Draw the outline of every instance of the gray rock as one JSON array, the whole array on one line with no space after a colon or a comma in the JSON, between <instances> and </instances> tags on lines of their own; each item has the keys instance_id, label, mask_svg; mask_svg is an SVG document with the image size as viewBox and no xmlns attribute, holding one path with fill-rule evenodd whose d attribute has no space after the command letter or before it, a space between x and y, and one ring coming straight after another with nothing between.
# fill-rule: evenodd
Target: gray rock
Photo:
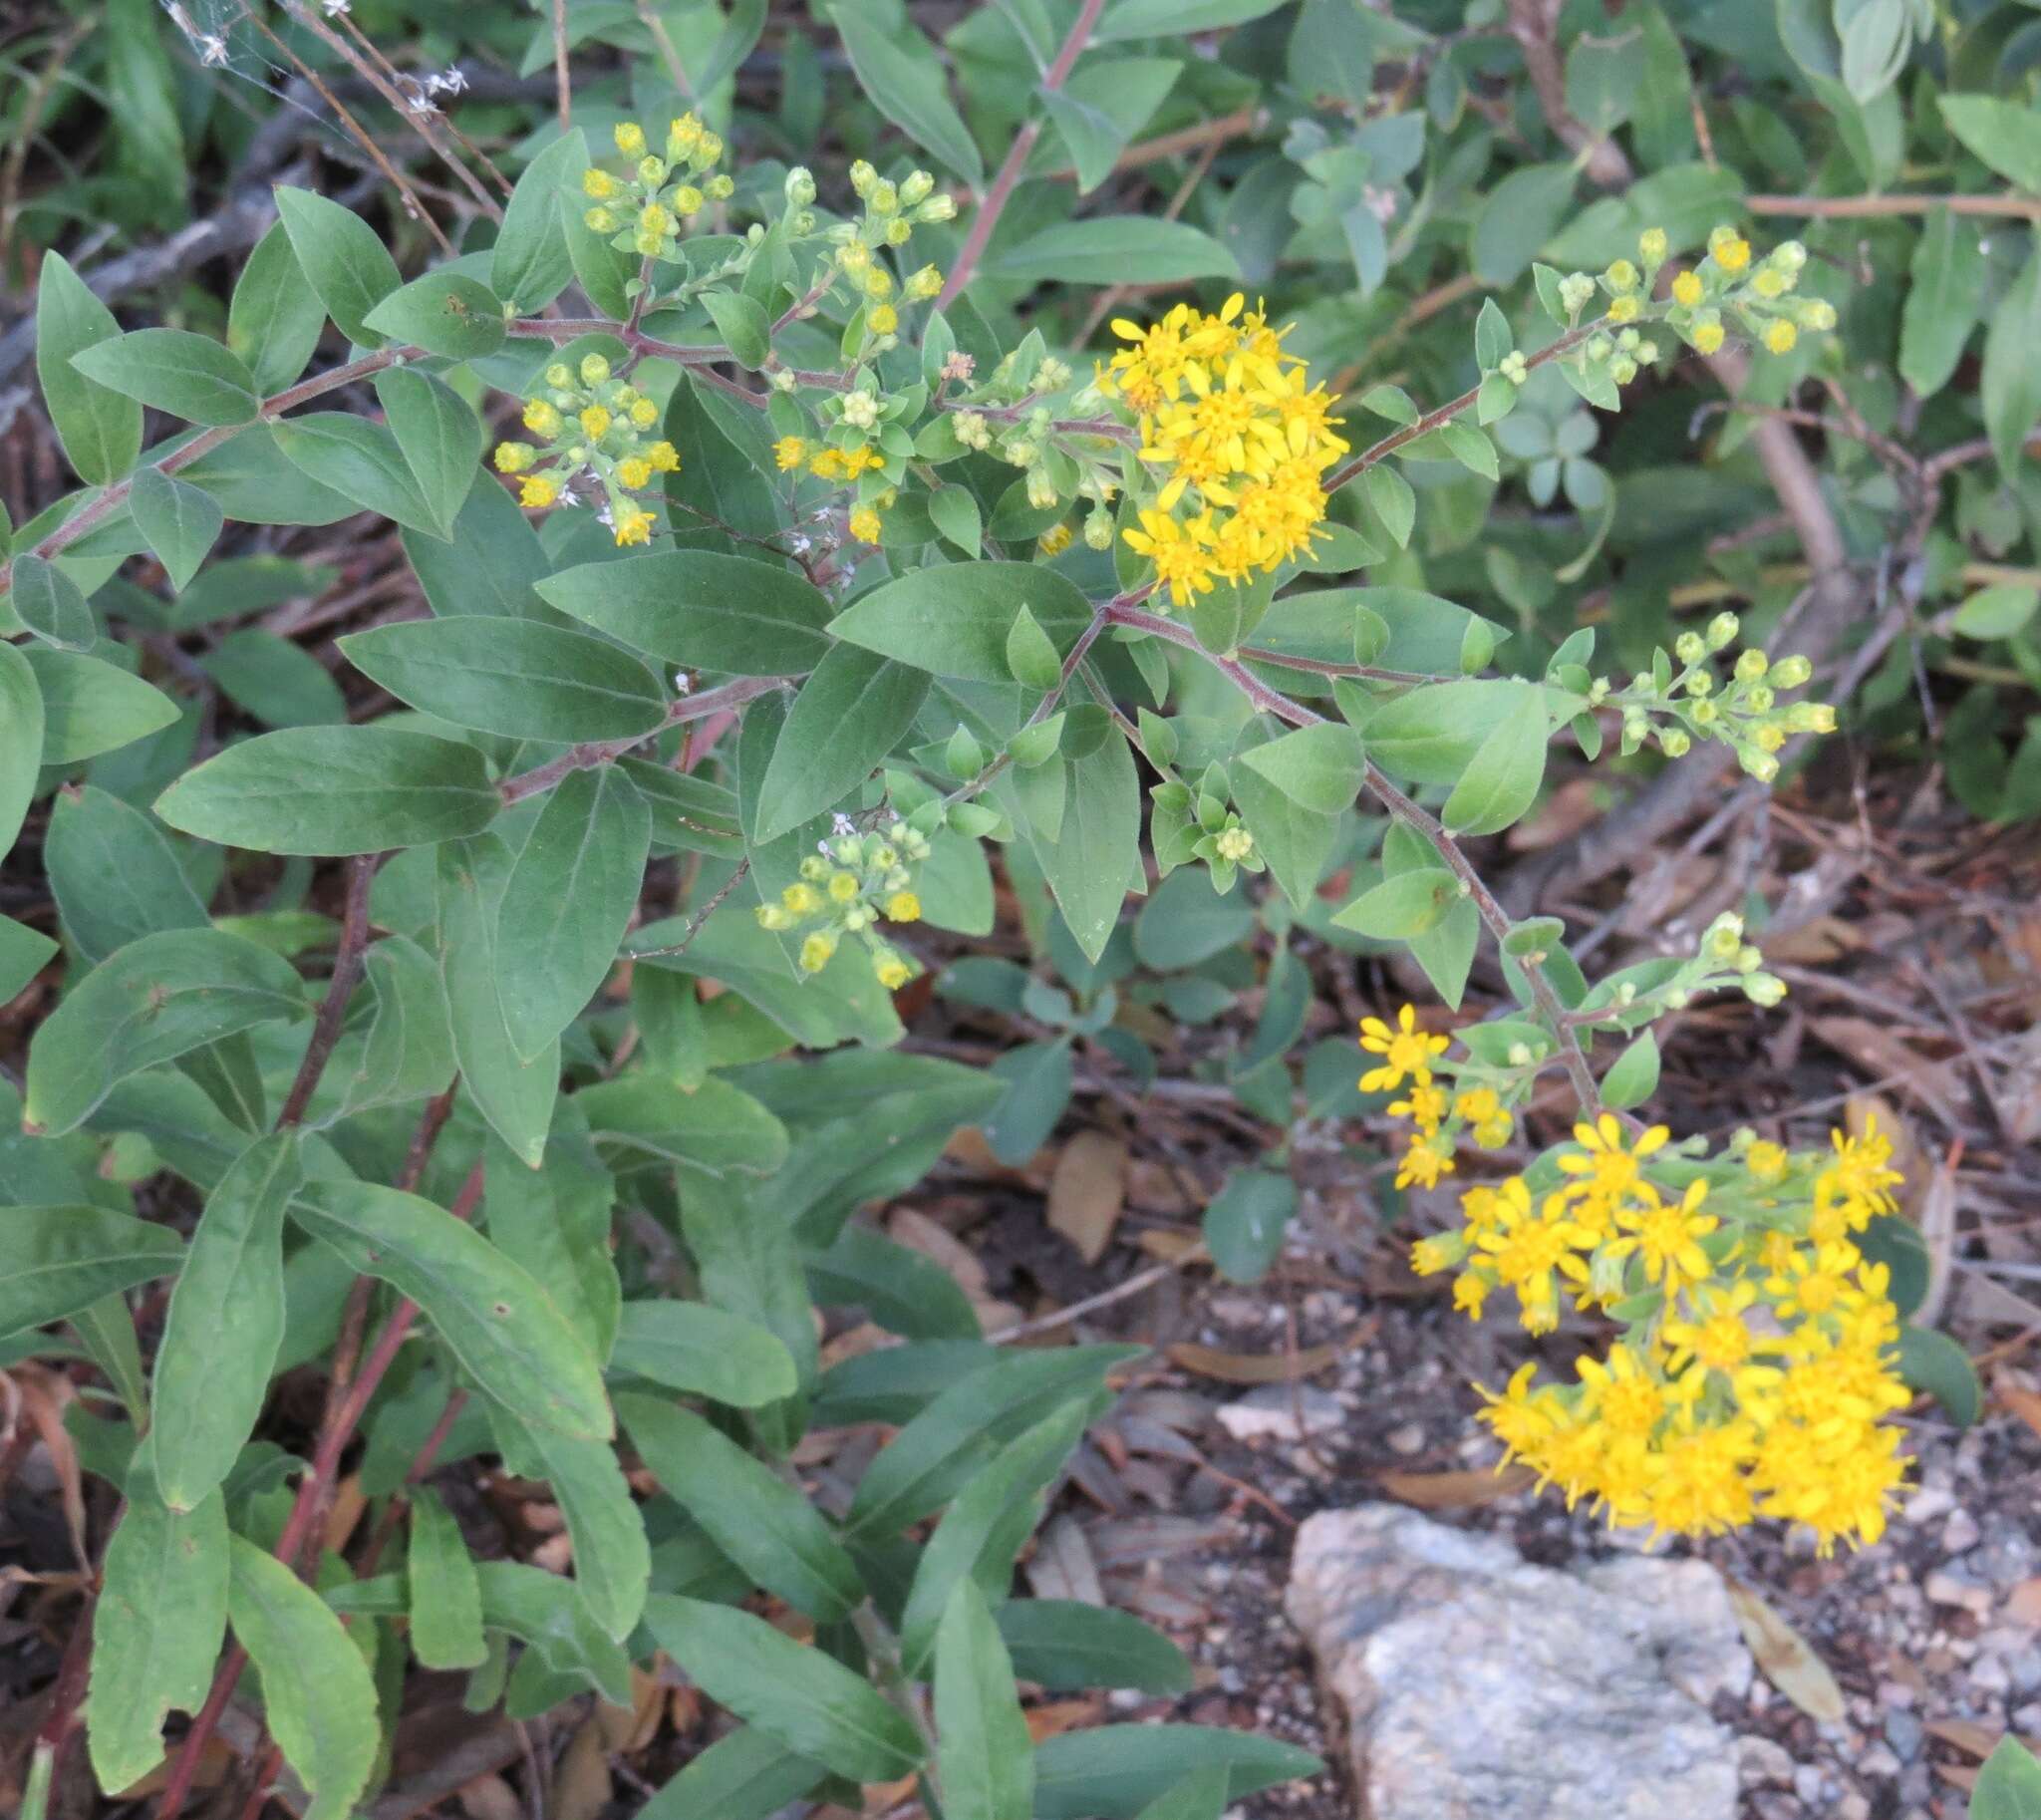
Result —
<instances>
[{"instance_id":1,"label":"gray rock","mask_svg":"<svg viewBox=\"0 0 2041 1820\"><path fill-rule=\"evenodd\" d=\"M1909 1710L1896 1709L1886 1714L1885 1733L1887 1741L1902 1763L1910 1762L1918 1755L1924 1740L1924 1724L1918 1716Z\"/></svg>"},{"instance_id":2,"label":"gray rock","mask_svg":"<svg viewBox=\"0 0 2041 1820\"><path fill-rule=\"evenodd\" d=\"M1299 1533L1286 1606L1315 1653L1322 1686L1343 1715L1360 1811L1373 1820L1735 1820L1738 1782L1736 1742L1704 1706L1716 1690L1743 1692L1753 1672L1719 1577L1702 1562L1631 1558L1569 1574L1527 1564L1501 1539L1454 1530L1400 1506L1380 1504L1313 1516Z\"/></svg>"}]
</instances>

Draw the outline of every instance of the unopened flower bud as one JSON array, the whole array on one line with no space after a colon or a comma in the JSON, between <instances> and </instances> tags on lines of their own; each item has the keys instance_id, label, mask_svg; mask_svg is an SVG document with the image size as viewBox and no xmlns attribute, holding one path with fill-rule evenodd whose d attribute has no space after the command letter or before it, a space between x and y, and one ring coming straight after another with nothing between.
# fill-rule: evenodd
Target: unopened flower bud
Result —
<instances>
[{"instance_id":1,"label":"unopened flower bud","mask_svg":"<svg viewBox=\"0 0 2041 1820\"><path fill-rule=\"evenodd\" d=\"M1680 635L1675 641L1674 653L1679 662L1685 665L1695 664L1706 654L1707 647L1699 634L1690 631Z\"/></svg>"},{"instance_id":2,"label":"unopened flower bud","mask_svg":"<svg viewBox=\"0 0 2041 1820\"><path fill-rule=\"evenodd\" d=\"M1742 652L1736 661L1734 673L1738 681L1749 683L1757 682L1765 676L1769 668L1769 661L1764 651L1755 647Z\"/></svg>"},{"instance_id":3,"label":"unopened flower bud","mask_svg":"<svg viewBox=\"0 0 2041 1820\"><path fill-rule=\"evenodd\" d=\"M1776 1007L1787 995L1786 983L1776 976L1758 971L1742 981L1743 992L1749 1001L1763 1008Z\"/></svg>"},{"instance_id":4,"label":"unopened flower bud","mask_svg":"<svg viewBox=\"0 0 2041 1820\"><path fill-rule=\"evenodd\" d=\"M813 204L817 195L817 185L811 170L803 165L796 165L787 171L783 184L783 192L788 205L797 208L804 208Z\"/></svg>"},{"instance_id":5,"label":"unopened flower bud","mask_svg":"<svg viewBox=\"0 0 2041 1820\"><path fill-rule=\"evenodd\" d=\"M1812 664L1804 655L1794 654L1782 659L1772 667L1771 680L1777 688L1790 689L1804 685L1812 676Z\"/></svg>"}]
</instances>

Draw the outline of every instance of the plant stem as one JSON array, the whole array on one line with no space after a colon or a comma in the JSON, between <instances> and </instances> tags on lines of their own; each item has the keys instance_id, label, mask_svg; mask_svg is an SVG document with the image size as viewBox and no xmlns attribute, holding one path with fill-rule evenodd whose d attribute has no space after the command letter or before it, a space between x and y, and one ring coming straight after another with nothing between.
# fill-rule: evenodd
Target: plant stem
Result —
<instances>
[{"instance_id":1,"label":"plant stem","mask_svg":"<svg viewBox=\"0 0 2041 1820\"><path fill-rule=\"evenodd\" d=\"M1957 215L1997 217L2009 216L2041 221L2041 198L2011 194L1938 195L1906 194L1824 197L1799 195L1754 195L1745 197L1744 206L1755 216L1779 215L1836 218L1856 218L1928 213L1939 207Z\"/></svg>"},{"instance_id":2,"label":"plant stem","mask_svg":"<svg viewBox=\"0 0 2041 1820\"><path fill-rule=\"evenodd\" d=\"M369 926L369 891L382 858L381 854L362 854L350 859L343 928L327 991L316 1016L312 1036L275 1126L279 1130L299 1124L338 1041L348 1000L361 977Z\"/></svg>"},{"instance_id":3,"label":"plant stem","mask_svg":"<svg viewBox=\"0 0 2041 1820\"><path fill-rule=\"evenodd\" d=\"M1365 760L1364 785L1393 816L1422 836L1454 874L1499 948L1512 927L1511 918L1446 829L1386 776L1371 760ZM1238 688L1256 709L1299 727L1322 724L1326 718L1264 684L1235 656L1217 655L1205 649L1188 627L1133 606L1112 602L1102 610L1108 622L1140 630L1200 655ZM1553 1033L1562 1060L1585 1114L1594 1118L1604 1109L1596 1079L1564 1009L1541 966L1521 966L1541 1018Z\"/></svg>"},{"instance_id":4,"label":"plant stem","mask_svg":"<svg viewBox=\"0 0 2041 1820\"><path fill-rule=\"evenodd\" d=\"M969 282L1040 134L1043 118L1035 113L1020 128L982 202L967 237L934 305L944 310ZM1042 96L1059 92L1085 47L1103 9L1104 0L1082 0L1077 16L1038 88Z\"/></svg>"},{"instance_id":5,"label":"plant stem","mask_svg":"<svg viewBox=\"0 0 2041 1820\"><path fill-rule=\"evenodd\" d=\"M505 806L552 787L573 770L611 761L671 726L705 718L781 688L794 679L782 676L740 678L700 695L682 697L671 706L661 727L646 734L612 741L581 743L545 764L506 780L497 787Z\"/></svg>"}]
</instances>

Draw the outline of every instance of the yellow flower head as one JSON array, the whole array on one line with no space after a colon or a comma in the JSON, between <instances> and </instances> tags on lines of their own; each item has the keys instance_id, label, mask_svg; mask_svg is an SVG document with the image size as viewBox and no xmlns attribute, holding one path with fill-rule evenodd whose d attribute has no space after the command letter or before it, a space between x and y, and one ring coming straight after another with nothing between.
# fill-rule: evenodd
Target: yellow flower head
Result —
<instances>
[{"instance_id":1,"label":"yellow flower head","mask_svg":"<svg viewBox=\"0 0 2041 1820\"><path fill-rule=\"evenodd\" d=\"M1670 289L1674 301L1682 307L1691 309L1700 303L1704 294L1704 289L1700 279L1693 271L1681 271L1672 281Z\"/></svg>"},{"instance_id":2,"label":"yellow flower head","mask_svg":"<svg viewBox=\"0 0 2041 1820\"><path fill-rule=\"evenodd\" d=\"M889 896L883 906L885 916L891 921L905 923L917 922L922 916L922 907L918 896L910 890L900 890Z\"/></svg>"},{"instance_id":3,"label":"yellow flower head","mask_svg":"<svg viewBox=\"0 0 2041 1820\"><path fill-rule=\"evenodd\" d=\"M874 970L880 985L888 991L894 991L907 984L912 975L910 967L896 954L889 953L875 960Z\"/></svg>"},{"instance_id":4,"label":"yellow flower head","mask_svg":"<svg viewBox=\"0 0 2041 1820\"><path fill-rule=\"evenodd\" d=\"M843 453L832 448L824 448L813 455L809 463L809 471L820 479L839 481L849 476L847 466Z\"/></svg>"},{"instance_id":5,"label":"yellow flower head","mask_svg":"<svg viewBox=\"0 0 2041 1820\"><path fill-rule=\"evenodd\" d=\"M1769 324L1765 332L1766 347L1775 354L1789 353L1797 343L1798 335L1795 325L1789 320L1778 319Z\"/></svg>"},{"instance_id":6,"label":"yellow flower head","mask_svg":"<svg viewBox=\"0 0 2041 1820\"><path fill-rule=\"evenodd\" d=\"M1639 318L1641 307L1638 298L1631 292L1612 297L1606 313L1607 321L1618 325L1631 323Z\"/></svg>"},{"instance_id":7,"label":"yellow flower head","mask_svg":"<svg viewBox=\"0 0 2041 1820\"><path fill-rule=\"evenodd\" d=\"M1043 556L1052 558L1069 548L1074 538L1074 532L1071 526L1066 522L1052 526L1037 539L1037 548Z\"/></svg>"},{"instance_id":8,"label":"yellow flower head","mask_svg":"<svg viewBox=\"0 0 2041 1820\"><path fill-rule=\"evenodd\" d=\"M851 536L858 541L876 545L882 533L882 521L879 513L869 507L861 507L851 513L848 528Z\"/></svg>"},{"instance_id":9,"label":"yellow flower head","mask_svg":"<svg viewBox=\"0 0 2041 1820\"><path fill-rule=\"evenodd\" d=\"M653 471L648 460L640 456L633 456L620 461L617 468L617 475L621 485L631 489L641 488L650 483Z\"/></svg>"},{"instance_id":10,"label":"yellow flower head","mask_svg":"<svg viewBox=\"0 0 2041 1820\"><path fill-rule=\"evenodd\" d=\"M563 421L559 412L548 400L534 399L526 402L522 417L524 427L537 435L551 439L559 434Z\"/></svg>"},{"instance_id":11,"label":"yellow flower head","mask_svg":"<svg viewBox=\"0 0 2041 1820\"><path fill-rule=\"evenodd\" d=\"M1748 242L1732 230L1718 228L1709 237L1709 250L1722 271L1733 274L1741 272L1750 265L1751 249Z\"/></svg>"},{"instance_id":12,"label":"yellow flower head","mask_svg":"<svg viewBox=\"0 0 2041 1820\"><path fill-rule=\"evenodd\" d=\"M642 126L634 122L618 123L614 130L614 139L618 152L626 157L637 158L645 152L647 141Z\"/></svg>"},{"instance_id":13,"label":"yellow flower head","mask_svg":"<svg viewBox=\"0 0 2041 1820\"><path fill-rule=\"evenodd\" d=\"M860 883L857 874L847 870L836 870L829 876L826 888L830 899L839 904L849 903L859 895Z\"/></svg>"},{"instance_id":14,"label":"yellow flower head","mask_svg":"<svg viewBox=\"0 0 2041 1820\"><path fill-rule=\"evenodd\" d=\"M627 505L614 513L614 534L616 545L622 546L648 543L654 523L653 514L635 505Z\"/></svg>"},{"instance_id":15,"label":"yellow flower head","mask_svg":"<svg viewBox=\"0 0 2041 1820\"><path fill-rule=\"evenodd\" d=\"M872 333L880 335L894 334L898 329L899 319L897 309L889 303L874 304L867 314L867 326Z\"/></svg>"},{"instance_id":16,"label":"yellow flower head","mask_svg":"<svg viewBox=\"0 0 2041 1820\"><path fill-rule=\"evenodd\" d=\"M605 200L618 194L622 186L612 174L598 167L591 167L583 174L582 185L585 194L594 200Z\"/></svg>"},{"instance_id":17,"label":"yellow flower head","mask_svg":"<svg viewBox=\"0 0 2041 1820\"><path fill-rule=\"evenodd\" d=\"M633 400L628 409L629 420L635 428L642 430L652 428L658 421L658 408L652 401L641 397Z\"/></svg>"},{"instance_id":18,"label":"yellow flower head","mask_svg":"<svg viewBox=\"0 0 2041 1820\"><path fill-rule=\"evenodd\" d=\"M585 436L592 442L599 442L609 431L612 424L611 414L604 408L598 405L591 405L581 410L577 415L577 420Z\"/></svg>"},{"instance_id":19,"label":"yellow flower head","mask_svg":"<svg viewBox=\"0 0 2041 1820\"><path fill-rule=\"evenodd\" d=\"M783 471L800 467L807 457L808 446L805 439L797 436L786 436L777 440L773 446L774 458L777 468Z\"/></svg>"},{"instance_id":20,"label":"yellow flower head","mask_svg":"<svg viewBox=\"0 0 2041 1820\"><path fill-rule=\"evenodd\" d=\"M517 442L505 441L497 445L494 454L494 462L498 471L508 474L520 473L530 466L536 453L531 446Z\"/></svg>"},{"instance_id":21,"label":"yellow flower head","mask_svg":"<svg viewBox=\"0 0 2041 1820\"><path fill-rule=\"evenodd\" d=\"M670 442L662 440L653 444L645 452L645 456L656 472L673 472L681 466L679 454Z\"/></svg>"},{"instance_id":22,"label":"yellow flower head","mask_svg":"<svg viewBox=\"0 0 2041 1820\"><path fill-rule=\"evenodd\" d=\"M1417 1028L1414 1007L1406 1004L1399 1010L1394 1027L1374 1017L1361 1022L1360 1049L1383 1059L1382 1064L1365 1072L1358 1083L1363 1092L1393 1090L1407 1075L1419 1086L1430 1086L1433 1077L1429 1062L1450 1048L1450 1037L1427 1034Z\"/></svg>"},{"instance_id":23,"label":"yellow flower head","mask_svg":"<svg viewBox=\"0 0 2041 1820\"><path fill-rule=\"evenodd\" d=\"M816 931L805 937L800 948L798 959L801 970L808 973L819 973L827 966L837 947L837 938L832 932Z\"/></svg>"},{"instance_id":24,"label":"yellow flower head","mask_svg":"<svg viewBox=\"0 0 2041 1820\"><path fill-rule=\"evenodd\" d=\"M529 508L540 508L552 505L558 495L558 485L552 477L544 475L529 475L522 481L519 498L520 505Z\"/></svg>"},{"instance_id":25,"label":"yellow flower head","mask_svg":"<svg viewBox=\"0 0 2041 1820\"><path fill-rule=\"evenodd\" d=\"M1696 321L1692 333L1692 342L1697 351L1704 355L1711 355L1719 351L1724 343L1725 331L1718 318L1709 317Z\"/></svg>"}]
</instances>

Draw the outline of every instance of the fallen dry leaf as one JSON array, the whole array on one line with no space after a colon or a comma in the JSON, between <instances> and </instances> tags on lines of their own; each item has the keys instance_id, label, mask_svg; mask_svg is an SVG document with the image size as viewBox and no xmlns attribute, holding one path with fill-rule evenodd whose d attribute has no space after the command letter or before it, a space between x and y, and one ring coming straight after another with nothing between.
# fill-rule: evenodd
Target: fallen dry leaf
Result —
<instances>
[{"instance_id":1,"label":"fallen dry leaf","mask_svg":"<svg viewBox=\"0 0 2041 1820\"><path fill-rule=\"evenodd\" d=\"M548 1811L553 1820L595 1820L609 1806L614 1794L602 1725L592 1717L577 1730L555 1771Z\"/></svg>"},{"instance_id":2,"label":"fallen dry leaf","mask_svg":"<svg viewBox=\"0 0 2041 1820\"><path fill-rule=\"evenodd\" d=\"M1878 1079L1893 1078L1908 1087L1954 1129L1958 1124L1950 1105L1959 1090L1952 1069L1945 1063L1922 1057L1885 1025L1860 1017L1836 1015L1810 1018L1809 1027L1824 1042Z\"/></svg>"},{"instance_id":3,"label":"fallen dry leaf","mask_svg":"<svg viewBox=\"0 0 2041 1820\"><path fill-rule=\"evenodd\" d=\"M1361 1329L1346 1338L1291 1353L1272 1355L1247 1355L1226 1352L1196 1343L1177 1343L1166 1348L1167 1357L1180 1367L1206 1377L1235 1384L1260 1384L1296 1380L1312 1374L1336 1361L1357 1340Z\"/></svg>"},{"instance_id":4,"label":"fallen dry leaf","mask_svg":"<svg viewBox=\"0 0 2041 1820\"><path fill-rule=\"evenodd\" d=\"M1843 1695L1833 1672L1798 1632L1752 1589L1725 1577L1729 1600L1745 1640L1760 1670L1801 1710L1821 1723L1841 1722L1847 1714Z\"/></svg>"},{"instance_id":5,"label":"fallen dry leaf","mask_svg":"<svg viewBox=\"0 0 2041 1820\"><path fill-rule=\"evenodd\" d=\"M1025 1716L1030 1737L1038 1744L1049 1737L1095 1723L1106 1715L1105 1700L1098 1695L1082 1698L1046 1702L1026 1709Z\"/></svg>"},{"instance_id":6,"label":"fallen dry leaf","mask_svg":"<svg viewBox=\"0 0 2041 1820\"><path fill-rule=\"evenodd\" d=\"M1051 1229L1070 1241L1087 1265L1097 1265L1109 1245L1125 1202L1127 1148L1122 1140L1099 1131L1081 1131L1071 1138L1057 1159L1049 1184L1047 1222Z\"/></svg>"},{"instance_id":7,"label":"fallen dry leaf","mask_svg":"<svg viewBox=\"0 0 2041 1820\"><path fill-rule=\"evenodd\" d=\"M974 1303L987 1298L988 1274L974 1251L939 1221L912 1207L898 1207L892 1212L887 1223L889 1236L900 1245L919 1252L943 1269Z\"/></svg>"},{"instance_id":8,"label":"fallen dry leaf","mask_svg":"<svg viewBox=\"0 0 2041 1820\"><path fill-rule=\"evenodd\" d=\"M457 1798L462 1809L472 1820L525 1820L523 1804L512 1788L500 1775L489 1773L474 1779L459 1790Z\"/></svg>"},{"instance_id":9,"label":"fallen dry leaf","mask_svg":"<svg viewBox=\"0 0 2041 1820\"><path fill-rule=\"evenodd\" d=\"M1479 1469L1420 1472L1385 1471L1374 1475L1373 1483L1386 1497L1425 1510L1450 1510L1482 1507L1529 1488L1535 1481L1535 1473L1520 1461L1497 1470Z\"/></svg>"},{"instance_id":10,"label":"fallen dry leaf","mask_svg":"<svg viewBox=\"0 0 2041 1820\"><path fill-rule=\"evenodd\" d=\"M2037 1435L2041 1435L2041 1394L2013 1383L2002 1376L1993 1383L1993 1396L1999 1403L2026 1423Z\"/></svg>"}]
</instances>

